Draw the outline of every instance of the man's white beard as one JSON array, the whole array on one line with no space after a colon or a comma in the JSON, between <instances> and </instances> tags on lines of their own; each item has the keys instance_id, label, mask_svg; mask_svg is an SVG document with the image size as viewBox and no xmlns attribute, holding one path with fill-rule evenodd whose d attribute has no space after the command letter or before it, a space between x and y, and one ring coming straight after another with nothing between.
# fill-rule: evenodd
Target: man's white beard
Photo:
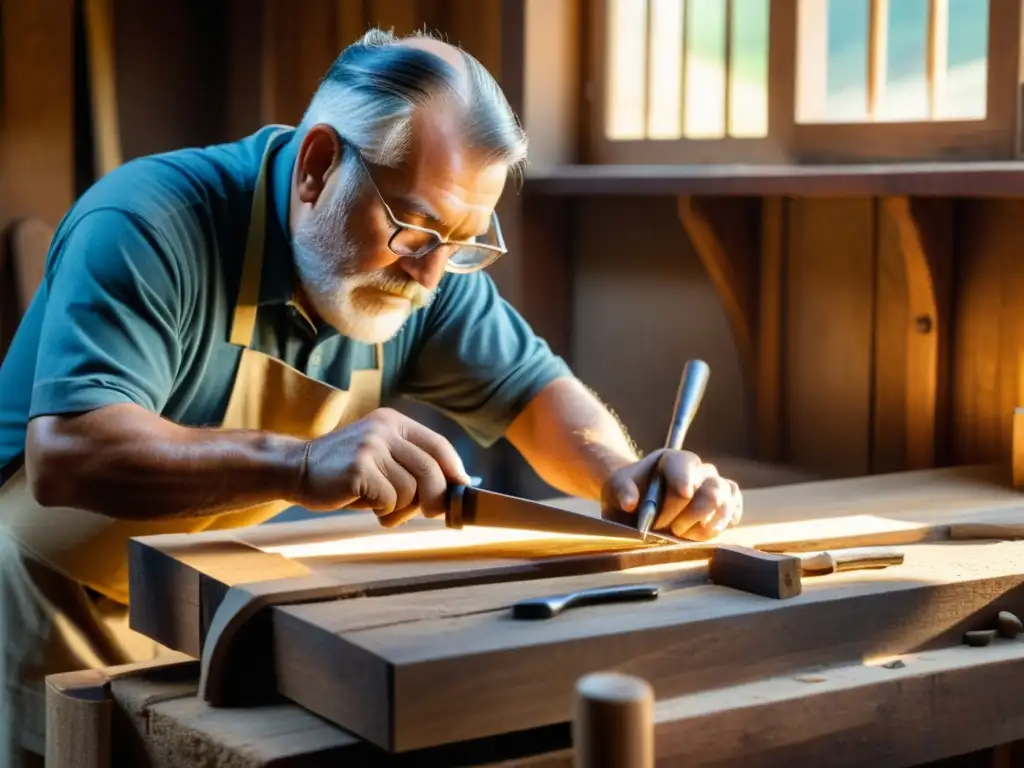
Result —
<instances>
[{"instance_id":1,"label":"man's white beard","mask_svg":"<svg viewBox=\"0 0 1024 768\"><path fill-rule=\"evenodd\" d=\"M317 314L340 333L361 343L374 344L386 342L399 331L414 310L428 305L434 294L400 270L379 270L368 273L358 273L353 268L358 262L359 246L346 235L346 221L347 195L337 193L328 206L297 229L293 237L293 254L296 273L306 297ZM376 290L357 290L369 288L405 296L409 301L398 304L386 303Z\"/></svg>"}]
</instances>

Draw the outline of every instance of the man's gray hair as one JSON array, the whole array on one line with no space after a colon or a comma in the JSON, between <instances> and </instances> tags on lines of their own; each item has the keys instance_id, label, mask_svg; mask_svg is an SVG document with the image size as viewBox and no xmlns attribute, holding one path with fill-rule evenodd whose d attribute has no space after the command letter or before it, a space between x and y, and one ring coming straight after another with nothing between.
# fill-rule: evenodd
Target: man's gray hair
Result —
<instances>
[{"instance_id":1,"label":"man's gray hair","mask_svg":"<svg viewBox=\"0 0 1024 768\"><path fill-rule=\"evenodd\" d=\"M518 176L526 162L527 139L498 84L478 60L459 48L466 69L462 73L439 56L419 48L397 44L402 40L390 32L374 28L341 53L323 78L299 127L302 134L315 124L330 124L345 141L357 148L365 159L374 164L395 167L401 163L409 147L412 117L416 109L440 98L453 99L462 106L464 139L473 150L482 153L488 162L499 162L509 166L510 172ZM413 36L431 36L421 32Z\"/></svg>"}]
</instances>

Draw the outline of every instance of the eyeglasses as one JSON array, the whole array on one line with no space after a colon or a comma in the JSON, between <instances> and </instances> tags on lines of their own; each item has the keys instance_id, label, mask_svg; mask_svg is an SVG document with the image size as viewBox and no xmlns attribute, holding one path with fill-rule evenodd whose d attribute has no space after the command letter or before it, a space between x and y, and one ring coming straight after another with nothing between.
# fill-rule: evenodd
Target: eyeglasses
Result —
<instances>
[{"instance_id":1,"label":"eyeglasses","mask_svg":"<svg viewBox=\"0 0 1024 768\"><path fill-rule=\"evenodd\" d=\"M481 270L493 264L498 258L507 253L497 214L492 211L488 232L471 240L452 240L444 237L435 230L399 221L385 200L358 148L346 141L345 143L352 148L377 195L394 230L388 241L388 248L399 257L423 258L441 246L451 246L452 250L446 264L446 271L454 273L469 273Z\"/></svg>"}]
</instances>

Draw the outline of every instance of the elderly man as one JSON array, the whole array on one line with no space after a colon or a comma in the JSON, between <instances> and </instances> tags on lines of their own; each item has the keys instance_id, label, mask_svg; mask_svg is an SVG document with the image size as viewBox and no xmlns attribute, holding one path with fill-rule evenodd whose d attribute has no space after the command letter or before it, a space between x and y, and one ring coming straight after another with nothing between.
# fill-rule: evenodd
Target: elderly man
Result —
<instances>
[{"instance_id":1,"label":"elderly man","mask_svg":"<svg viewBox=\"0 0 1024 768\"><path fill-rule=\"evenodd\" d=\"M387 525L442 512L448 484L468 481L458 454L444 438L383 405L404 394L446 412L483 446L505 435L543 479L567 494L601 499L610 514L633 512L660 451L639 460L617 421L499 295L483 270L506 251L494 209L509 175L524 163L527 142L498 86L477 61L457 49L425 36L402 39L374 30L342 53L324 79L298 129L269 126L238 142L134 160L101 180L67 213L52 242L44 284L31 304L0 371L0 588L8 750L42 751L41 680L45 673L147 657L154 648L126 629L126 541L131 536L259 524L291 504L314 510L370 509ZM739 520L739 490L690 452L673 452L661 462L669 490L656 527L699 540Z\"/></svg>"}]
</instances>

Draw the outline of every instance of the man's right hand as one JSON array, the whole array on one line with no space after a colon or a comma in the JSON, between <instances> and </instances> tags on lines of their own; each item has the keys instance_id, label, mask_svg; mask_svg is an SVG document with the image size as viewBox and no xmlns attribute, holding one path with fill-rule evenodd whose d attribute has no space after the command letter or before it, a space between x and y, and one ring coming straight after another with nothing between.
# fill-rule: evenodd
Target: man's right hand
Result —
<instances>
[{"instance_id":1,"label":"man's right hand","mask_svg":"<svg viewBox=\"0 0 1024 768\"><path fill-rule=\"evenodd\" d=\"M400 525L420 512L428 518L445 514L448 485L469 483L470 479L455 448L442 436L392 409L381 407L363 418L308 443L301 479L300 504L313 511L331 511L342 508L372 509L384 527Z\"/></svg>"}]
</instances>

